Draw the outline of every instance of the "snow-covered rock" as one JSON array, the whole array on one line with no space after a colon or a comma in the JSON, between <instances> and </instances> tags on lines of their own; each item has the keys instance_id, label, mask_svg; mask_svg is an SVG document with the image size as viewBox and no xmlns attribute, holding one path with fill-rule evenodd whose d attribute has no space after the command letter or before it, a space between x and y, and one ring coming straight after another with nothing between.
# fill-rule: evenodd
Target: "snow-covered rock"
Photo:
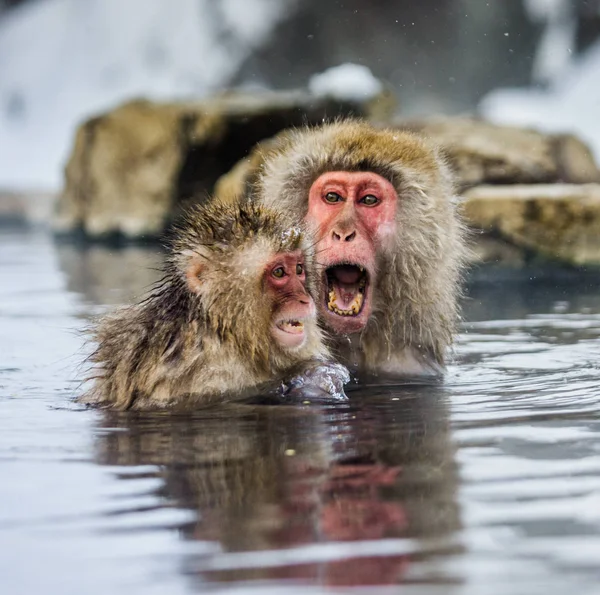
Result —
<instances>
[{"instance_id":1,"label":"snow-covered rock","mask_svg":"<svg viewBox=\"0 0 600 595\"><path fill-rule=\"evenodd\" d=\"M600 265L600 184L575 185L569 184L535 184L528 185L477 186L464 193L463 208L466 219L470 226L491 233L493 237L505 239L510 245L538 254L543 257L576 265ZM474 250L483 259L489 261L491 257L489 251L483 251L479 235Z\"/></svg>"},{"instance_id":2,"label":"snow-covered rock","mask_svg":"<svg viewBox=\"0 0 600 595\"><path fill-rule=\"evenodd\" d=\"M393 123L400 128L404 128L421 133L435 141L445 152L456 174L459 187L463 188L481 184L513 184L562 182L583 183L600 181L600 173L589 148L577 137L567 134L546 134L533 129L496 125L479 119L463 117L438 117L419 120L398 119Z\"/></svg>"}]
</instances>

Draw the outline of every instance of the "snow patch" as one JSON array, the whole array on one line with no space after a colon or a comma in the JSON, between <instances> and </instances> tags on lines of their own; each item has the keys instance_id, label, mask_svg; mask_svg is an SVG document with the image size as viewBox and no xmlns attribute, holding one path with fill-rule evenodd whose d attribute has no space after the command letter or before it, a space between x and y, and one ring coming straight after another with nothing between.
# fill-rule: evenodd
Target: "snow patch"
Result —
<instances>
[{"instance_id":1,"label":"snow patch","mask_svg":"<svg viewBox=\"0 0 600 595\"><path fill-rule=\"evenodd\" d=\"M555 79L562 74L572 61L572 49L576 41L576 23L573 4L570 0L525 0L524 5L532 20L545 25L535 55L533 69L534 80L540 82L547 82Z\"/></svg>"},{"instance_id":2,"label":"snow patch","mask_svg":"<svg viewBox=\"0 0 600 595\"><path fill-rule=\"evenodd\" d=\"M297 226L293 226L283 231L281 235L281 239L283 244L288 244L297 240L297 239L301 234L301 229Z\"/></svg>"},{"instance_id":3,"label":"snow patch","mask_svg":"<svg viewBox=\"0 0 600 595\"><path fill-rule=\"evenodd\" d=\"M479 110L484 117L496 123L535 127L548 132L570 132L576 134L589 144L595 153L596 161L600 159L600 42L596 42L580 59L569 66L547 91L532 89L500 89L490 92L480 103Z\"/></svg>"},{"instance_id":4,"label":"snow patch","mask_svg":"<svg viewBox=\"0 0 600 595\"><path fill-rule=\"evenodd\" d=\"M351 63L347 63L328 69L320 74L312 76L308 85L309 91L319 97L328 96L339 100L362 101L370 99L382 92L384 86L372 73L368 67Z\"/></svg>"}]
</instances>

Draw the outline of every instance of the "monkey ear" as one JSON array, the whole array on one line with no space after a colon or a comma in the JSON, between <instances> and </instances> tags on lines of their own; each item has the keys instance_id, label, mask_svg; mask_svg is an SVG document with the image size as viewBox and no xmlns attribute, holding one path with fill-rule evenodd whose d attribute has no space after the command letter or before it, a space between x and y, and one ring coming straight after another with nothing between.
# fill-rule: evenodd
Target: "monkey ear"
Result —
<instances>
[{"instance_id":1,"label":"monkey ear","mask_svg":"<svg viewBox=\"0 0 600 595\"><path fill-rule=\"evenodd\" d=\"M211 268L211 264L214 260L214 256L205 246L199 245L191 249L182 250L175 255L175 262L178 268L184 275L187 287L192 293L197 294L203 292L208 273Z\"/></svg>"},{"instance_id":2,"label":"monkey ear","mask_svg":"<svg viewBox=\"0 0 600 595\"><path fill-rule=\"evenodd\" d=\"M185 271L187 285L191 292L197 294L201 293L203 285L203 277L208 267L205 261L200 257L196 256L195 258L191 258L188 262Z\"/></svg>"},{"instance_id":3,"label":"monkey ear","mask_svg":"<svg viewBox=\"0 0 600 595\"><path fill-rule=\"evenodd\" d=\"M210 268L210 255L203 250L196 249L182 251L179 255L179 265L183 271L188 289L193 293L198 294L202 293L206 279L206 275Z\"/></svg>"}]
</instances>

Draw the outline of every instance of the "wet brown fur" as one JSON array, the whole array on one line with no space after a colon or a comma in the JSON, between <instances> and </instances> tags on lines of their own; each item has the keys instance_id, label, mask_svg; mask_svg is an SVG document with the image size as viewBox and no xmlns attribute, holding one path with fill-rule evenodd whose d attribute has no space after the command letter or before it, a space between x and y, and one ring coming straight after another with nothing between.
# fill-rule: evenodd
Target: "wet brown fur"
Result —
<instances>
[{"instance_id":1,"label":"wet brown fur","mask_svg":"<svg viewBox=\"0 0 600 595\"><path fill-rule=\"evenodd\" d=\"M437 374L442 370L448 346L452 343L459 314L457 302L460 294L460 277L466 255L464 227L457 211L451 174L435 145L418 135L392 129L377 129L361 121L343 121L312 129L286 131L257 150L251 160L256 169L246 171L246 196L240 198L283 209L300 221L306 217L309 191L313 182L325 171L372 171L389 180L395 188L399 198L397 214L397 234L393 248L378 254L378 274L374 294L372 315L359 338L358 357L361 367L369 371L411 374L415 371ZM337 346L343 351L344 341L340 339Z\"/></svg>"},{"instance_id":2,"label":"wet brown fur","mask_svg":"<svg viewBox=\"0 0 600 595\"><path fill-rule=\"evenodd\" d=\"M92 335L98 346L89 359L94 366L94 385L84 400L121 409L163 407L175 404L206 404L236 393L241 394L264 382L272 380L302 361L324 358L327 354L316 320L304 322L307 339L304 345L295 350L284 350L271 338L270 328L274 305L264 291L262 278L266 262L278 253L302 249L305 255L307 272L313 271L311 247L299 226L291 227L282 214L258 205L231 206L216 200L188 213L181 225L176 228L162 279L145 299L138 304L122 308L100 320ZM186 280L186 273L195 261L202 267L200 290L194 293ZM308 291L315 293L309 276Z\"/></svg>"}]
</instances>

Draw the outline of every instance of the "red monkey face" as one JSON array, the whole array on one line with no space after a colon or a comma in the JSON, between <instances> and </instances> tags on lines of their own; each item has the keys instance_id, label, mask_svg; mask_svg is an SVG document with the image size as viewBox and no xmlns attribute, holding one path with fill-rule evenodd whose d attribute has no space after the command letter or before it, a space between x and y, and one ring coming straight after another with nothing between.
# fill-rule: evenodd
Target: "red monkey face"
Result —
<instances>
[{"instance_id":1,"label":"red monkey face","mask_svg":"<svg viewBox=\"0 0 600 595\"><path fill-rule=\"evenodd\" d=\"M371 172L350 172L340 171L323 173L313 184L309 193L307 222L317 233L317 260L324 269L319 309L324 322L337 333L346 334L362 331L368 320L372 309L373 290L376 278L376 255L396 232L395 217L398 197L393 185L381 176Z\"/></svg>"},{"instance_id":2,"label":"red monkey face","mask_svg":"<svg viewBox=\"0 0 600 595\"><path fill-rule=\"evenodd\" d=\"M290 253L277 254L266 266L264 280L267 294L271 297L273 305L273 313L271 327L271 335L279 346L285 349L293 349L302 347L307 339L306 334L305 323L315 318L315 311L314 302L306 290L306 274L304 268L304 260L301 250Z\"/></svg>"}]
</instances>

